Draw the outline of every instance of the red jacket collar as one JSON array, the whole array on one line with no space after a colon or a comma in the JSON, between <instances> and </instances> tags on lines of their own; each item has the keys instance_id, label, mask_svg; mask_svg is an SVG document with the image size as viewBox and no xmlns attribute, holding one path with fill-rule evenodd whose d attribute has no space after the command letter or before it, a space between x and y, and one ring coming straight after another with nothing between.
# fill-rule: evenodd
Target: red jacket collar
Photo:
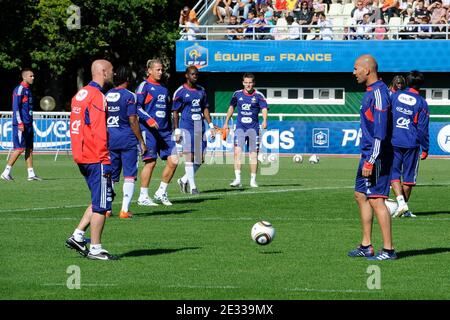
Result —
<instances>
[{"instance_id":1,"label":"red jacket collar","mask_svg":"<svg viewBox=\"0 0 450 320\"><path fill-rule=\"evenodd\" d=\"M409 88L408 91L416 94L419 94L419 91L418 91L413 88Z\"/></svg>"},{"instance_id":2,"label":"red jacket collar","mask_svg":"<svg viewBox=\"0 0 450 320\"><path fill-rule=\"evenodd\" d=\"M22 80L21 85L28 89L29 88L29 84L24 81L23 82Z\"/></svg>"},{"instance_id":3,"label":"red jacket collar","mask_svg":"<svg viewBox=\"0 0 450 320\"><path fill-rule=\"evenodd\" d=\"M154 80L149 77L148 76L147 81L150 83L156 85L160 85L160 83Z\"/></svg>"}]
</instances>

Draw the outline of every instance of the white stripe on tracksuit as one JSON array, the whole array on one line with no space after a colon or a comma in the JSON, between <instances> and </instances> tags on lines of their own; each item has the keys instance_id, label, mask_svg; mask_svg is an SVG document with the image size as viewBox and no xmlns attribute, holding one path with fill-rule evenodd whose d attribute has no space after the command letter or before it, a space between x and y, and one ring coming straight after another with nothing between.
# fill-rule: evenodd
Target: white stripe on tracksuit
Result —
<instances>
[{"instance_id":1,"label":"white stripe on tracksuit","mask_svg":"<svg viewBox=\"0 0 450 320\"><path fill-rule=\"evenodd\" d=\"M376 159L378 156L380 152L381 142L381 140L375 138L374 140L374 144L372 154L368 162L372 164L374 164ZM375 108L379 110L382 110L382 105L381 94L379 89L375 89L377 90L374 90L375 104Z\"/></svg>"},{"instance_id":2,"label":"white stripe on tracksuit","mask_svg":"<svg viewBox=\"0 0 450 320\"><path fill-rule=\"evenodd\" d=\"M100 207L102 208L106 208L107 198L107 180L104 175L104 171L103 164L101 164L101 188Z\"/></svg>"}]
</instances>

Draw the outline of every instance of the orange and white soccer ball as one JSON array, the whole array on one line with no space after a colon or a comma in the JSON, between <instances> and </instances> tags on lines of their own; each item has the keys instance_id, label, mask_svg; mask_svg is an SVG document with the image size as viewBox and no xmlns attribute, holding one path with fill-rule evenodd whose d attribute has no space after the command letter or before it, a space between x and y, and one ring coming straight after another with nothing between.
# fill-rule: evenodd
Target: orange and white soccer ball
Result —
<instances>
[{"instance_id":1,"label":"orange and white soccer ball","mask_svg":"<svg viewBox=\"0 0 450 320\"><path fill-rule=\"evenodd\" d=\"M251 236L252 238L257 244L262 245L266 245L272 242L274 238L275 234L275 230L270 222L266 221L260 221L253 225L251 232Z\"/></svg>"}]
</instances>

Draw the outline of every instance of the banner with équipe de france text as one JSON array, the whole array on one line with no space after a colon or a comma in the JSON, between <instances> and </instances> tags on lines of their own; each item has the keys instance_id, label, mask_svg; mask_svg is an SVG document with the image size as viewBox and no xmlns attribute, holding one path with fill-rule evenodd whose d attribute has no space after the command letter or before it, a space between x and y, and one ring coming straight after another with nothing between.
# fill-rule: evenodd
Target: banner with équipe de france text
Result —
<instances>
[{"instance_id":1,"label":"banner with \u00e9quipe de france text","mask_svg":"<svg viewBox=\"0 0 450 320\"><path fill-rule=\"evenodd\" d=\"M313 122L297 120L293 121L287 120L283 121L275 120L269 120L269 128L261 132L260 143L262 152L276 152L288 154L302 153L317 154L360 154L359 146L361 135L358 121L333 121ZM34 150L71 150L70 140L69 120L57 118L34 119ZM450 156L450 123L442 122L431 122L429 131L430 139L429 155ZM0 151L12 149L12 119L1 119L0 124ZM218 137L212 142L208 141L208 150L231 151L233 147L233 136L231 133L225 142ZM215 124L219 126L223 126L223 119L219 118L214 120Z\"/></svg>"},{"instance_id":2,"label":"banner with \u00e9quipe de france text","mask_svg":"<svg viewBox=\"0 0 450 320\"><path fill-rule=\"evenodd\" d=\"M359 41L273 41L269 40L241 41L226 40L196 41L178 40L176 44L176 71L183 72L188 66L195 65L202 71L209 72L352 72L355 60L359 55L370 54L376 58L381 72L405 72L416 69L425 72L450 72L450 59L446 59L450 50L450 41L443 40Z\"/></svg>"}]
</instances>

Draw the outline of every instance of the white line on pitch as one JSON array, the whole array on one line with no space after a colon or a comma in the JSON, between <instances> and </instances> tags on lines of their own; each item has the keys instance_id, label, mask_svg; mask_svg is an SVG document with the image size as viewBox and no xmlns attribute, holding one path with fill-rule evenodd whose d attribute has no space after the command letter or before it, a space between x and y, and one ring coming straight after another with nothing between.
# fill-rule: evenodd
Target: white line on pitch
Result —
<instances>
[{"instance_id":1,"label":"white line on pitch","mask_svg":"<svg viewBox=\"0 0 450 320\"><path fill-rule=\"evenodd\" d=\"M163 287L170 288L180 288L199 289L237 289L240 287L235 286L231 286L225 285L227 286L213 285L204 285L206 286L198 285L169 285Z\"/></svg>"},{"instance_id":2,"label":"white line on pitch","mask_svg":"<svg viewBox=\"0 0 450 320\"><path fill-rule=\"evenodd\" d=\"M325 293L379 293L379 290L366 290L346 289L323 289L303 288L285 288L285 290L290 291L312 292Z\"/></svg>"},{"instance_id":3,"label":"white line on pitch","mask_svg":"<svg viewBox=\"0 0 450 320\"><path fill-rule=\"evenodd\" d=\"M85 284L84 283L80 284L81 287L85 286L92 287L104 287L117 286L117 284L108 284L104 283L100 284L90 283ZM65 283L44 283L46 284L42 284L42 286L62 286L64 287L68 285Z\"/></svg>"}]
</instances>

